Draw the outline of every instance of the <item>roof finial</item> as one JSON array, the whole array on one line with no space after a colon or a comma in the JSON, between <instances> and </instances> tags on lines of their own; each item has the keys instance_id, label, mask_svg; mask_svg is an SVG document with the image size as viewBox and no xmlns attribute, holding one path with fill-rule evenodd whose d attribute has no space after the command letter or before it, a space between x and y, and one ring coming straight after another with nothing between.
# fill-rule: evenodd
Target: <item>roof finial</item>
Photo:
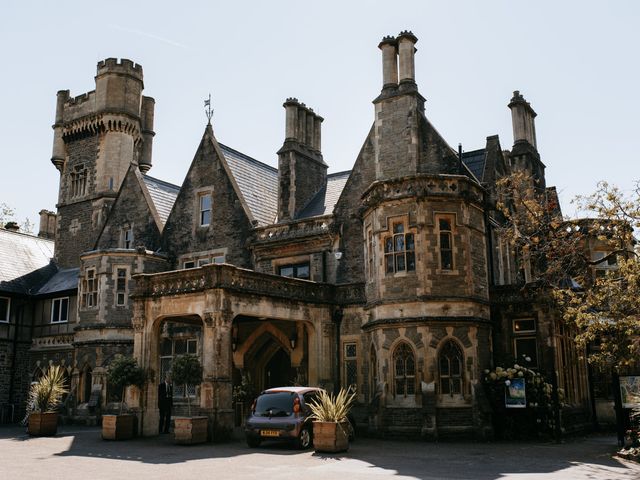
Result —
<instances>
[{"instance_id":1,"label":"roof finial","mask_svg":"<svg viewBox=\"0 0 640 480\"><path fill-rule=\"evenodd\" d=\"M208 125L211 125L211 119L213 115L213 110L211 106L211 96L209 93L208 99L205 99L204 102L205 110L205 114L208 120Z\"/></svg>"}]
</instances>

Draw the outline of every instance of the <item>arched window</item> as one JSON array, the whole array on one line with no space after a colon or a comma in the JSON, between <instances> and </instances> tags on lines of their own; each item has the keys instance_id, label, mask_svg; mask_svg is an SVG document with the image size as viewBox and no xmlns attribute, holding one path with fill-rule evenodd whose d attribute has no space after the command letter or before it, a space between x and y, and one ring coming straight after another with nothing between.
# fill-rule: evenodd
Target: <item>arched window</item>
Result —
<instances>
[{"instance_id":1,"label":"arched window","mask_svg":"<svg viewBox=\"0 0 640 480\"><path fill-rule=\"evenodd\" d=\"M460 348L454 340L449 340L442 348L440 352L439 361L440 394L445 395L449 395L462 394L462 378L463 356Z\"/></svg>"},{"instance_id":2,"label":"arched window","mask_svg":"<svg viewBox=\"0 0 640 480\"><path fill-rule=\"evenodd\" d=\"M414 354L410 346L405 343L401 343L396 349L393 356L395 379L395 395L405 397L415 394L415 359Z\"/></svg>"}]
</instances>

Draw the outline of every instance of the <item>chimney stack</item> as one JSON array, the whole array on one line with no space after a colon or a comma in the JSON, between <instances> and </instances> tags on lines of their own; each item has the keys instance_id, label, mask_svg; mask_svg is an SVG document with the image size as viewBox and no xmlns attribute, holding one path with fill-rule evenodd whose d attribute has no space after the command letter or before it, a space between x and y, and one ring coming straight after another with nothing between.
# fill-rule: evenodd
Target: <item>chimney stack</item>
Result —
<instances>
[{"instance_id":1,"label":"chimney stack","mask_svg":"<svg viewBox=\"0 0 640 480\"><path fill-rule=\"evenodd\" d=\"M511 110L514 141L514 144L520 142L527 142L537 149L535 126L534 120L537 115L531 106L516 89L508 106Z\"/></svg>"},{"instance_id":2,"label":"chimney stack","mask_svg":"<svg viewBox=\"0 0 640 480\"><path fill-rule=\"evenodd\" d=\"M397 61L398 59L397 42L395 38L391 36L385 36L377 47L382 50L383 66L383 88L397 87L398 83L398 74Z\"/></svg>"},{"instance_id":3,"label":"chimney stack","mask_svg":"<svg viewBox=\"0 0 640 480\"><path fill-rule=\"evenodd\" d=\"M415 44L418 40L416 36L410 31L404 31L399 34L397 38L399 58L399 80L400 84L405 83L410 83L415 84L415 61L414 61L416 49Z\"/></svg>"},{"instance_id":4,"label":"chimney stack","mask_svg":"<svg viewBox=\"0 0 640 480\"><path fill-rule=\"evenodd\" d=\"M318 153L321 153L321 124L324 119L320 116L314 113L313 109L307 107L304 103L300 103L297 98L287 98L283 106L286 110L286 121L285 142L290 141L294 141L305 147Z\"/></svg>"},{"instance_id":5,"label":"chimney stack","mask_svg":"<svg viewBox=\"0 0 640 480\"><path fill-rule=\"evenodd\" d=\"M50 239L55 239L56 223L57 215L53 212L44 209L39 212L40 218L38 237Z\"/></svg>"},{"instance_id":6,"label":"chimney stack","mask_svg":"<svg viewBox=\"0 0 640 480\"><path fill-rule=\"evenodd\" d=\"M278 152L279 159L278 168L279 186L278 201L278 221L285 221L294 219L317 193L326 185L327 167L323 160L321 152L321 125L323 118L316 114L313 110L294 98L288 98L283 105L286 111L286 119L285 140L283 146Z\"/></svg>"}]
</instances>

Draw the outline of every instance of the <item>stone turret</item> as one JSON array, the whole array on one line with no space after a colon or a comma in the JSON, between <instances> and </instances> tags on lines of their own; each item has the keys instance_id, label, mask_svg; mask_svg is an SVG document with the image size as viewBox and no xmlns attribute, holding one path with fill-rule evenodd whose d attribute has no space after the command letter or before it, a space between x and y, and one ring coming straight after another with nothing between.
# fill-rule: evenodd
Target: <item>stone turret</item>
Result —
<instances>
[{"instance_id":1,"label":"stone turret","mask_svg":"<svg viewBox=\"0 0 640 480\"><path fill-rule=\"evenodd\" d=\"M94 90L72 98L68 90L59 91L57 97L52 162L61 174L58 203L59 230L56 245L56 258L64 266L77 266L79 254L92 248L130 164L135 164L144 173L151 168L154 108L153 98L143 96L143 71L141 66L127 59L109 58L98 63Z\"/></svg>"},{"instance_id":2,"label":"stone turret","mask_svg":"<svg viewBox=\"0 0 640 480\"><path fill-rule=\"evenodd\" d=\"M323 118L295 98L288 98L283 105L286 111L286 127L284 144L278 152L279 160L279 172L278 221L292 220L326 184L327 166L323 160L321 149L321 125Z\"/></svg>"}]
</instances>

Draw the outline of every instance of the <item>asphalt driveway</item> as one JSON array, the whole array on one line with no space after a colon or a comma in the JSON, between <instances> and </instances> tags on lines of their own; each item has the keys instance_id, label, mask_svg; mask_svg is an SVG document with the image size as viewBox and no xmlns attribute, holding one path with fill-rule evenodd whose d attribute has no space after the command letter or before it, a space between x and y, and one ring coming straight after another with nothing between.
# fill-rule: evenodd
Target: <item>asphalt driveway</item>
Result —
<instances>
[{"instance_id":1,"label":"asphalt driveway","mask_svg":"<svg viewBox=\"0 0 640 480\"><path fill-rule=\"evenodd\" d=\"M613 436L592 436L570 439L561 444L545 443L434 443L392 441L359 438L346 453L335 455L317 454L312 451L296 451L276 443L266 443L256 449L250 449L242 441L192 446L175 446L170 435L117 442L101 441L99 429L71 426L62 427L56 437L31 438L26 435L23 428L0 426L0 480L58 478L66 480L89 480L109 479L130 480L153 479L251 479L274 480L300 479L305 480L356 479L471 479L482 480L505 479L573 479L640 480L640 465L611 457L616 448Z\"/></svg>"}]
</instances>

